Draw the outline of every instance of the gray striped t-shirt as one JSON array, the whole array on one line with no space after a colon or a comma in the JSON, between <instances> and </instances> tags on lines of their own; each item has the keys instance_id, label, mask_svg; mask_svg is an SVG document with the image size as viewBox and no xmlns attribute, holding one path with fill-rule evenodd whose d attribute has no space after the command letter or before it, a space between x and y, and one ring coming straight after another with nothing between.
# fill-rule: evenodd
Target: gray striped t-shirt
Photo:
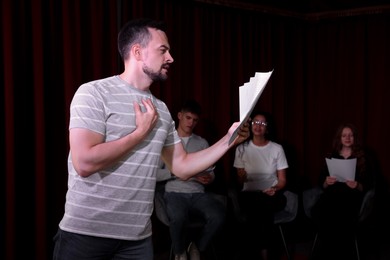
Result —
<instances>
[{"instance_id":1,"label":"gray striped t-shirt","mask_svg":"<svg viewBox=\"0 0 390 260\"><path fill-rule=\"evenodd\" d=\"M153 210L153 202L157 168L163 146L173 145L181 141L175 129L175 124L165 103L157 99L148 91L141 91L124 82L118 75L106 78L94 81L81 85L75 94L71 103L69 128L85 128L103 135L107 142L123 137L135 130L135 117L133 105L133 101L137 101L144 112L145 109L141 102L142 99L151 98L159 113L159 118L155 127L147 137L135 149L119 162L111 167L93 174L85 178L79 176L75 170L72 163L70 153L68 159L68 190L66 196L65 213L59 225L61 229L70 232L94 236L128 240L139 240L151 236L152 232L150 216Z\"/></svg>"}]
</instances>

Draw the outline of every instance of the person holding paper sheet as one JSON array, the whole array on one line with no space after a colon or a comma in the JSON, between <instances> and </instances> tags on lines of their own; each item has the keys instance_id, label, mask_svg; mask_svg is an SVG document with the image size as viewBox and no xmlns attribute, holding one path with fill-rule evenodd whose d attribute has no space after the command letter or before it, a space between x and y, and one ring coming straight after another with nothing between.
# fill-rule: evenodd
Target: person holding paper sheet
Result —
<instances>
[{"instance_id":1,"label":"person holding paper sheet","mask_svg":"<svg viewBox=\"0 0 390 260\"><path fill-rule=\"evenodd\" d=\"M187 179L212 166L231 148L249 137L249 126L246 122L239 131L238 137L229 145L230 138L240 123L234 123L220 140L206 149L192 153L186 152L176 131L175 124L165 103L154 96L150 89L153 83L166 80L170 66L173 62L165 26L162 22L146 19L136 19L124 24L118 35L118 50L123 61L124 71L120 74L82 84L77 90L72 100L70 111L69 136L70 150L68 158L68 190L66 196L65 211L54 240L53 260L112 259L153 260L152 227L151 219L158 164L161 157L167 166L178 178Z\"/></svg>"},{"instance_id":2,"label":"person holding paper sheet","mask_svg":"<svg viewBox=\"0 0 390 260\"><path fill-rule=\"evenodd\" d=\"M348 254L343 258L347 260L353 250L344 248L334 248L338 245L345 245L346 242L353 242L353 231L358 219L359 212L365 192L372 187L373 183L372 174L370 171L370 164L367 156L363 148L358 142L357 131L354 125L347 123L340 126L337 130L333 140L332 151L325 157L330 158L347 160L356 159L355 179L343 180L330 176L328 168L324 159L324 166L319 178L319 184L323 190L317 202L311 210L312 216L318 225L320 241L324 252L320 255L326 256L328 260L335 256L340 256L341 252ZM338 255L327 255L327 253L332 254L333 251Z\"/></svg>"},{"instance_id":3,"label":"person holding paper sheet","mask_svg":"<svg viewBox=\"0 0 390 260\"><path fill-rule=\"evenodd\" d=\"M187 180L182 180L178 178L170 178L165 185L165 192L164 197L166 204L167 213L170 224L169 226L175 260L187 260L187 253L191 260L199 260L201 254L203 255L215 235L222 227L225 221L226 208L224 204L211 195L211 193L205 191L206 186L212 183L215 180L214 167L211 167ZM177 115L178 119L177 131L180 138L186 151L190 153L205 149L209 147L207 140L192 132L200 120L201 110L200 105L194 100L190 99L183 103L180 111ZM188 246L187 242L188 236L186 232L186 225L191 216L196 216L204 219L205 225L196 237L192 236L192 241ZM158 173L163 173L165 169L160 169Z\"/></svg>"},{"instance_id":4,"label":"person holding paper sheet","mask_svg":"<svg viewBox=\"0 0 390 260\"><path fill-rule=\"evenodd\" d=\"M249 139L236 148L234 166L237 171L238 182L242 187L238 195L241 210L245 213L247 220L246 222L247 226L246 232L250 241L249 248L257 249L263 259L268 259L268 250L270 246L270 240L274 217L274 213L284 208L286 204L286 199L282 192L286 185L286 172L288 165L283 147L279 144L272 141L272 121L269 114L261 112L253 113L251 125L251 135Z\"/></svg>"}]
</instances>

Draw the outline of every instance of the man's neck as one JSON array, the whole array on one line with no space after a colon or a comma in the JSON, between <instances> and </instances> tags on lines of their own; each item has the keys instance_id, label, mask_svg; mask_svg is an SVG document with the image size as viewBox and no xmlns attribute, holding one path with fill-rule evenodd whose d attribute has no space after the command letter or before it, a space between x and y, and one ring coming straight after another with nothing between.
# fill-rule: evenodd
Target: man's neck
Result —
<instances>
[{"instance_id":1,"label":"man's neck","mask_svg":"<svg viewBox=\"0 0 390 260\"><path fill-rule=\"evenodd\" d=\"M177 130L179 137L189 137L193 134L191 133L193 132L189 133L182 131L179 127Z\"/></svg>"},{"instance_id":2,"label":"man's neck","mask_svg":"<svg viewBox=\"0 0 390 260\"><path fill-rule=\"evenodd\" d=\"M125 69L122 74L119 75L122 80L123 80L135 88L136 88L143 91L148 91L150 87L151 84L153 83L151 79L142 72L143 73L137 73L136 69L138 69L135 64L125 64ZM142 76L136 76L134 75L144 75Z\"/></svg>"}]
</instances>

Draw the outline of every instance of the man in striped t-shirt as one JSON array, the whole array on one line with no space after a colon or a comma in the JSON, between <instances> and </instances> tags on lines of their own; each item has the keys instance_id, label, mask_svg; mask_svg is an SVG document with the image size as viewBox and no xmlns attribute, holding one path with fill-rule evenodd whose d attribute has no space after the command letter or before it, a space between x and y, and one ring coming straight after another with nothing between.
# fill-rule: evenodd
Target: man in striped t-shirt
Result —
<instances>
[{"instance_id":1,"label":"man in striped t-shirt","mask_svg":"<svg viewBox=\"0 0 390 260\"><path fill-rule=\"evenodd\" d=\"M53 259L75 260L88 259L128 259L153 260L152 230L150 217L153 210L153 201L157 170L160 156L169 169L182 179L187 179L211 166L232 147L246 139L249 134L248 124L241 128L238 137L229 145L229 139L239 124L233 123L226 135L210 148L195 153L187 154L175 129L175 124L165 103L153 96L149 88L154 81L166 80L169 67L173 60L169 51L170 47L162 23L151 20L140 19L127 22L118 34L118 50L124 62L124 70L122 74L86 83L80 86L76 92L71 103L70 112L69 134L70 150L68 160L68 190L66 195L65 212L56 235Z\"/></svg>"}]
</instances>

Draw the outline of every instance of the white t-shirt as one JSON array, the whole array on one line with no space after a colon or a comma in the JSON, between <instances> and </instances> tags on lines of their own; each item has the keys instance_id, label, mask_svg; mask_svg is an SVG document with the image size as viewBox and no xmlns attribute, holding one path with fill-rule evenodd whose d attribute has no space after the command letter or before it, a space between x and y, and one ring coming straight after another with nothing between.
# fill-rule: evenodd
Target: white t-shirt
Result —
<instances>
[{"instance_id":1,"label":"white t-shirt","mask_svg":"<svg viewBox=\"0 0 390 260\"><path fill-rule=\"evenodd\" d=\"M247 173L247 180L244 184L243 191L254 191L263 190L271 187L277 184L278 181L277 176L277 170L280 170L288 168L287 160L282 146L270 140L266 146L257 146L253 144L252 140L247 143L240 144L236 149L234 163L234 167L239 168L244 168Z\"/></svg>"}]
</instances>

